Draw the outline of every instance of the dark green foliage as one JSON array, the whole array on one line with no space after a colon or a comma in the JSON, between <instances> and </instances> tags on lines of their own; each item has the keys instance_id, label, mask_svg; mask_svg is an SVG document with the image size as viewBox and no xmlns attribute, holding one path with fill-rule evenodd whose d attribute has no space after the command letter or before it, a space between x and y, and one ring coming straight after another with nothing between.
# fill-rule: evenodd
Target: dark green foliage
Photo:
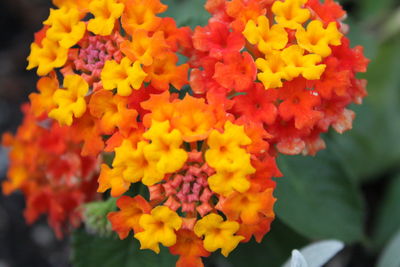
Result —
<instances>
[{"instance_id":1,"label":"dark green foliage","mask_svg":"<svg viewBox=\"0 0 400 267\"><path fill-rule=\"evenodd\" d=\"M169 253L167 249L162 249L159 255L157 255L153 252L148 250L140 250L139 242L131 236L128 236L125 240L121 240L114 235L111 237L100 237L96 235L88 234L84 229L75 231L72 240L73 251L72 254L72 260L73 266L80 267L155 267L169 267L174 266L177 258Z\"/></svg>"}]
</instances>

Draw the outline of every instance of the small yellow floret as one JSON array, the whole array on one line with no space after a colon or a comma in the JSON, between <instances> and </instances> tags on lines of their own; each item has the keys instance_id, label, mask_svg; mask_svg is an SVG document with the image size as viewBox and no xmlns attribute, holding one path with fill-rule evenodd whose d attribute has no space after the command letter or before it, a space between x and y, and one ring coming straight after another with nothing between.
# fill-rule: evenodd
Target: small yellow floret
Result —
<instances>
[{"instance_id":1,"label":"small yellow floret","mask_svg":"<svg viewBox=\"0 0 400 267\"><path fill-rule=\"evenodd\" d=\"M343 35L337 28L336 22L331 22L325 30L322 23L322 22L318 20L314 20L307 25L307 31L303 28L299 28L296 33L296 38L299 46L307 50L308 52L317 54L323 57L326 57L330 55L332 51L329 45L337 46L341 44L341 39Z\"/></svg>"},{"instance_id":2,"label":"small yellow floret","mask_svg":"<svg viewBox=\"0 0 400 267\"><path fill-rule=\"evenodd\" d=\"M232 250L236 248L239 242L245 238L242 236L238 236L234 235L239 229L239 223L232 221L223 221L223 219L219 214L211 213L200 220L195 224L194 229L195 234L199 237L204 236L204 247L207 251L212 252L216 251L217 249L221 248L221 252L226 258Z\"/></svg>"},{"instance_id":3,"label":"small yellow floret","mask_svg":"<svg viewBox=\"0 0 400 267\"><path fill-rule=\"evenodd\" d=\"M286 71L289 80L293 79L301 75L305 78L309 80L313 80L320 79L320 77L324 71L327 65L321 64L317 65L317 63L321 62L322 60L321 56L314 54L310 54L304 55L305 50L295 44L283 50L281 56L286 65Z\"/></svg>"},{"instance_id":4,"label":"small yellow floret","mask_svg":"<svg viewBox=\"0 0 400 267\"><path fill-rule=\"evenodd\" d=\"M257 19L257 24L252 20L248 21L244 30L243 33L250 44L257 45L259 50L265 54L269 52L274 49L277 50L283 49L286 45L288 41L288 35L284 28L279 25L273 25L270 29L268 18L265 16L259 16Z\"/></svg>"},{"instance_id":5,"label":"small yellow floret","mask_svg":"<svg viewBox=\"0 0 400 267\"><path fill-rule=\"evenodd\" d=\"M41 46L35 43L32 43L30 48L31 50L30 54L27 59L28 63L27 70L34 69L32 68L38 67L37 72L38 75L42 76L46 75L51 72L55 68L63 67L67 60L68 54L68 49L60 46L58 42L52 41L46 38L44 38L41 43Z\"/></svg>"},{"instance_id":6,"label":"small yellow floret","mask_svg":"<svg viewBox=\"0 0 400 267\"><path fill-rule=\"evenodd\" d=\"M251 144L251 139L245 134L243 126L235 125L229 121L225 124L223 134L214 129L210 134L207 141L209 148L205 154L205 157L207 164L215 169L216 173L208 178L208 182L212 190L217 193L226 196L235 191L244 192L248 190L250 186L250 183L246 176L255 172L255 170L252 166L250 160L250 155L240 146L243 146Z\"/></svg>"},{"instance_id":7,"label":"small yellow floret","mask_svg":"<svg viewBox=\"0 0 400 267\"><path fill-rule=\"evenodd\" d=\"M245 134L243 126L236 125L227 120L224 126L224 132L222 133L214 129L210 134L207 140L209 147L205 154L205 158L207 162L211 167L216 168L232 163L235 159L235 155L242 153L246 153L244 149L240 147L251 144L251 139Z\"/></svg>"},{"instance_id":8,"label":"small yellow floret","mask_svg":"<svg viewBox=\"0 0 400 267\"><path fill-rule=\"evenodd\" d=\"M308 1L306 0L286 0L282 1L275 1L272 7L272 11L275 16L275 20L280 26L285 27L291 29L296 29L300 27L305 22L310 18L310 11L302 6Z\"/></svg>"},{"instance_id":9,"label":"small yellow floret","mask_svg":"<svg viewBox=\"0 0 400 267\"><path fill-rule=\"evenodd\" d=\"M86 110L86 102L84 98L88 91L89 87L86 81L79 75L65 75L64 82L64 89L60 89L56 90L53 96L54 103L57 105L57 108L50 111L48 116L55 119L62 125L66 125L71 126L73 121L73 117L78 118L82 116Z\"/></svg>"},{"instance_id":10,"label":"small yellow floret","mask_svg":"<svg viewBox=\"0 0 400 267\"><path fill-rule=\"evenodd\" d=\"M270 54L266 59L258 58L255 63L257 67L261 72L257 75L258 79L262 82L265 88L266 89L282 87L283 83L282 82L283 79L288 79L289 77L286 71L286 63L282 60L281 53L275 52L277 53Z\"/></svg>"},{"instance_id":11,"label":"small yellow floret","mask_svg":"<svg viewBox=\"0 0 400 267\"><path fill-rule=\"evenodd\" d=\"M46 33L46 37L54 41L58 41L61 46L65 48L69 48L73 46L81 40L85 32L86 28L85 23L80 20L80 12L74 8L69 8L64 7L56 10L51 9L49 18L45 21L43 23L50 26Z\"/></svg>"},{"instance_id":12,"label":"small yellow floret","mask_svg":"<svg viewBox=\"0 0 400 267\"><path fill-rule=\"evenodd\" d=\"M121 16L124 9L124 4L120 3L115 0L93 0L89 6L89 10L94 16L94 18L89 20L88 25L88 30L98 35L103 35L103 36L111 34L115 24L115 20Z\"/></svg>"},{"instance_id":13,"label":"small yellow floret","mask_svg":"<svg viewBox=\"0 0 400 267\"><path fill-rule=\"evenodd\" d=\"M140 181L142 179L143 184L150 186L162 180L164 176L161 172L157 171L156 165L156 161L149 161L145 158L143 148L149 145L146 141L141 141L137 144L137 148L135 149L132 144L130 140L124 140L121 145L121 146L115 149L115 157L112 164L114 168L122 169L122 174L121 175L124 180L133 183Z\"/></svg>"},{"instance_id":14,"label":"small yellow floret","mask_svg":"<svg viewBox=\"0 0 400 267\"><path fill-rule=\"evenodd\" d=\"M163 244L164 246L169 247L176 243L176 235L175 231L179 230L182 224L182 220L177 213L173 211L169 208L165 206L158 206L152 210L150 214L143 214L140 218L139 222L140 226L144 229L143 231L135 234L134 236L140 241L141 245L140 249L150 249L158 254L160 252L159 243Z\"/></svg>"},{"instance_id":15,"label":"small yellow floret","mask_svg":"<svg viewBox=\"0 0 400 267\"><path fill-rule=\"evenodd\" d=\"M115 60L110 60L106 61L103 69L101 73L101 79L104 89L108 90L112 90L117 88L117 93L122 96L129 96L134 88L136 90L140 89L144 79L147 75L142 69L138 60L133 63L126 57L124 57L119 64Z\"/></svg>"},{"instance_id":16,"label":"small yellow floret","mask_svg":"<svg viewBox=\"0 0 400 267\"><path fill-rule=\"evenodd\" d=\"M243 151L237 150L231 157L235 159L231 164L227 164L216 167L216 173L208 178L208 183L212 191L222 195L227 196L236 191L242 193L247 191L250 187L250 182L247 176L255 172L255 168L253 168L250 162L250 155Z\"/></svg>"},{"instance_id":17,"label":"small yellow floret","mask_svg":"<svg viewBox=\"0 0 400 267\"><path fill-rule=\"evenodd\" d=\"M145 133L143 135L146 139L151 140L151 144L147 145L144 149L144 153L146 158L151 161L157 161L156 166L158 171L162 173L170 173L174 172L178 170L183 166L186 161L188 157L187 152L183 149L180 148L183 142L182 135L179 131L175 129L170 132L170 125L169 121L160 122L153 120L150 129Z\"/></svg>"}]
</instances>

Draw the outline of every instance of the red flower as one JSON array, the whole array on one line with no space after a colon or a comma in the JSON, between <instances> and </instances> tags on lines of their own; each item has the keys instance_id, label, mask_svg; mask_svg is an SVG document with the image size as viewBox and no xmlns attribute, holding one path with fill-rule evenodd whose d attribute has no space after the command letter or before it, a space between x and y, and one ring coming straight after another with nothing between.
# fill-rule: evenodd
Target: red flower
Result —
<instances>
[{"instance_id":1,"label":"red flower","mask_svg":"<svg viewBox=\"0 0 400 267\"><path fill-rule=\"evenodd\" d=\"M215 72L213 78L222 86L231 90L238 91L245 91L249 89L252 85L256 78L257 70L253 59L249 53L245 52L242 54L238 52L234 52L230 53L223 54L223 61L215 63Z\"/></svg>"},{"instance_id":2,"label":"red flower","mask_svg":"<svg viewBox=\"0 0 400 267\"><path fill-rule=\"evenodd\" d=\"M239 32L231 32L226 24L219 22L211 22L210 24L204 27L196 27L193 36L193 43L195 48L201 51L205 52L209 52L210 56L218 59L222 59L223 55L227 53L234 52L239 52L243 48L245 43L243 35Z\"/></svg>"},{"instance_id":3,"label":"red flower","mask_svg":"<svg viewBox=\"0 0 400 267\"><path fill-rule=\"evenodd\" d=\"M279 106L279 113L282 118L287 121L294 118L295 122L295 126L297 129L308 128L314 126L317 121L323 117L323 113L315 109L321 102L320 97L316 91L307 89L306 88L304 79L300 78L301 79L296 79L291 82L287 82L284 87L279 90L279 96L283 101Z\"/></svg>"},{"instance_id":4,"label":"red flower","mask_svg":"<svg viewBox=\"0 0 400 267\"><path fill-rule=\"evenodd\" d=\"M278 94L278 90L272 89L266 91L260 83L256 83L246 94L240 95L233 98L234 102L234 111L240 116L244 116L246 120L268 124L274 124L277 114L277 108L275 104L277 100Z\"/></svg>"}]
</instances>

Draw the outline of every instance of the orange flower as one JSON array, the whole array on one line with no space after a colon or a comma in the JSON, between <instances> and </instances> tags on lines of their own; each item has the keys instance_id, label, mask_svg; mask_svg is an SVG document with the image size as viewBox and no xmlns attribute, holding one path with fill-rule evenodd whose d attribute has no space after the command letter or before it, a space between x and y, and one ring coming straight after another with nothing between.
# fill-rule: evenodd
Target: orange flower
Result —
<instances>
[{"instance_id":1,"label":"orange flower","mask_svg":"<svg viewBox=\"0 0 400 267\"><path fill-rule=\"evenodd\" d=\"M112 134L117 127L124 135L128 134L130 130L137 127L137 118L138 114L136 110L128 108L128 98L115 95L109 91L102 90L94 93L91 98L89 104L89 108L92 115L100 121L100 127L103 132L107 134Z\"/></svg>"},{"instance_id":2,"label":"orange flower","mask_svg":"<svg viewBox=\"0 0 400 267\"><path fill-rule=\"evenodd\" d=\"M107 217L112 225L112 229L118 233L120 239L125 239L128 235L131 230L135 232L139 232L143 230L139 223L140 218L142 214L149 214L151 210L150 205L142 196L138 195L133 198L127 196L123 196L117 200L116 204L120 211L114 212L110 212Z\"/></svg>"},{"instance_id":3,"label":"orange flower","mask_svg":"<svg viewBox=\"0 0 400 267\"><path fill-rule=\"evenodd\" d=\"M270 231L270 227L272 222L274 219L274 217L266 217L266 218L259 219L261 220L256 224L248 224L242 223L240 224L240 228L237 233L237 234L242 236L246 238L241 241L244 242L249 242L252 236L254 236L256 241L256 242L261 243L262 240L265 235Z\"/></svg>"},{"instance_id":4,"label":"orange flower","mask_svg":"<svg viewBox=\"0 0 400 267\"><path fill-rule=\"evenodd\" d=\"M170 247L171 254L180 256L176 264L176 267L202 267L204 266L202 262L200 257L207 257L211 254L203 248L203 240L196 236L194 232L190 230L186 229L180 229L177 233L177 240L176 244Z\"/></svg>"},{"instance_id":5,"label":"orange flower","mask_svg":"<svg viewBox=\"0 0 400 267\"><path fill-rule=\"evenodd\" d=\"M109 168L106 164L102 164L101 166L101 170L100 175L98 179L99 186L97 190L97 192L103 193L109 189L111 189L111 195L112 197L116 197L121 195L126 192L129 188L131 183L130 182L123 179L122 175L123 169L119 168L115 168L113 169Z\"/></svg>"},{"instance_id":6,"label":"orange flower","mask_svg":"<svg viewBox=\"0 0 400 267\"><path fill-rule=\"evenodd\" d=\"M182 101L177 101L174 103L175 111L171 121L172 126L177 129L182 133L182 137L184 141L188 142L192 142L206 139L210 133L216 121L214 114L210 106L204 103L204 99L195 98L190 96L186 96Z\"/></svg>"},{"instance_id":7,"label":"orange flower","mask_svg":"<svg viewBox=\"0 0 400 267\"><path fill-rule=\"evenodd\" d=\"M266 3L269 1L264 1L252 0L248 1L238 0L234 0L226 3L226 12L229 16L233 18L232 27L233 29L240 32L243 31L246 24L249 20L256 20L260 16L266 14Z\"/></svg>"},{"instance_id":8,"label":"orange flower","mask_svg":"<svg viewBox=\"0 0 400 267\"><path fill-rule=\"evenodd\" d=\"M125 5L125 9L122 18L122 23L123 27L129 34L133 35L135 31L140 29L148 31L152 31L156 29L159 25L161 21L161 18L155 15L164 12L167 8L167 6L163 4L158 0L148 0L144 1L140 0L124 0Z\"/></svg>"},{"instance_id":9,"label":"orange flower","mask_svg":"<svg viewBox=\"0 0 400 267\"><path fill-rule=\"evenodd\" d=\"M244 224L257 224L262 218L267 217L274 217L273 206L275 199L272 194L273 191L270 187L263 191L258 191L257 188L253 188L248 191L244 193L240 193L236 192L232 194L222 201L219 205L226 216L231 220L236 220L240 219Z\"/></svg>"},{"instance_id":10,"label":"orange flower","mask_svg":"<svg viewBox=\"0 0 400 267\"><path fill-rule=\"evenodd\" d=\"M149 36L149 32L142 30L136 30L133 36L133 41L125 40L121 45L121 50L130 60L135 61L137 60L146 67L152 64L154 59L159 57L167 51L168 47L165 41L163 32L158 31L151 36Z\"/></svg>"},{"instance_id":11,"label":"orange flower","mask_svg":"<svg viewBox=\"0 0 400 267\"><path fill-rule=\"evenodd\" d=\"M141 107L146 110L150 111L152 112L144 115L143 121L145 126L149 128L152 120L160 121L161 122L166 120L171 121L172 118L175 111L175 107L170 101L170 92L166 91L160 94L155 94L151 95L150 99L141 103Z\"/></svg>"},{"instance_id":12,"label":"orange flower","mask_svg":"<svg viewBox=\"0 0 400 267\"><path fill-rule=\"evenodd\" d=\"M38 117L42 115L48 115L46 114L56 106L53 100L53 95L55 91L59 88L58 80L53 75L49 77L42 77L37 83L37 88L40 93L31 93L29 96L32 106L32 110L35 116Z\"/></svg>"},{"instance_id":13,"label":"orange flower","mask_svg":"<svg viewBox=\"0 0 400 267\"><path fill-rule=\"evenodd\" d=\"M153 64L149 66L144 66L143 69L148 75L145 79L145 82L150 82L153 87L159 90L163 91L169 89L170 84L179 90L183 86L188 83L188 74L189 64L183 64L179 66L175 65L178 63L178 57L173 53L167 53L157 60L153 62Z\"/></svg>"},{"instance_id":14,"label":"orange flower","mask_svg":"<svg viewBox=\"0 0 400 267\"><path fill-rule=\"evenodd\" d=\"M104 142L102 138L99 124L98 120L91 116L89 111L86 111L84 115L80 118L76 120L72 126L73 138L78 142L83 142L83 145L81 154L85 156L97 156L101 152L104 147Z\"/></svg>"}]
</instances>

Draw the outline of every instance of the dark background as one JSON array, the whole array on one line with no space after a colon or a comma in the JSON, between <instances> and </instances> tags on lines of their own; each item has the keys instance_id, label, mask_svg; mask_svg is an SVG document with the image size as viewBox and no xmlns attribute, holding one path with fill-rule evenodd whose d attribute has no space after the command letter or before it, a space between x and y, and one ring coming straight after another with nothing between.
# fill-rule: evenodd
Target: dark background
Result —
<instances>
[{"instance_id":1,"label":"dark background","mask_svg":"<svg viewBox=\"0 0 400 267\"><path fill-rule=\"evenodd\" d=\"M0 0L0 135L7 131L15 131L21 121L20 105L28 100L28 96L35 88L37 77L35 71L25 71L27 65L26 58L29 53L30 44L33 40L33 34L41 28L42 22L48 15L50 4L50 0ZM9 196L0 195L0 267L23 266L44 266L68 266L68 240L57 241L51 229L47 226L45 217L31 227L26 225L22 214L24 206L24 199L21 193L15 193ZM0 181L4 181L7 165L7 152L0 146Z\"/></svg>"}]
</instances>

